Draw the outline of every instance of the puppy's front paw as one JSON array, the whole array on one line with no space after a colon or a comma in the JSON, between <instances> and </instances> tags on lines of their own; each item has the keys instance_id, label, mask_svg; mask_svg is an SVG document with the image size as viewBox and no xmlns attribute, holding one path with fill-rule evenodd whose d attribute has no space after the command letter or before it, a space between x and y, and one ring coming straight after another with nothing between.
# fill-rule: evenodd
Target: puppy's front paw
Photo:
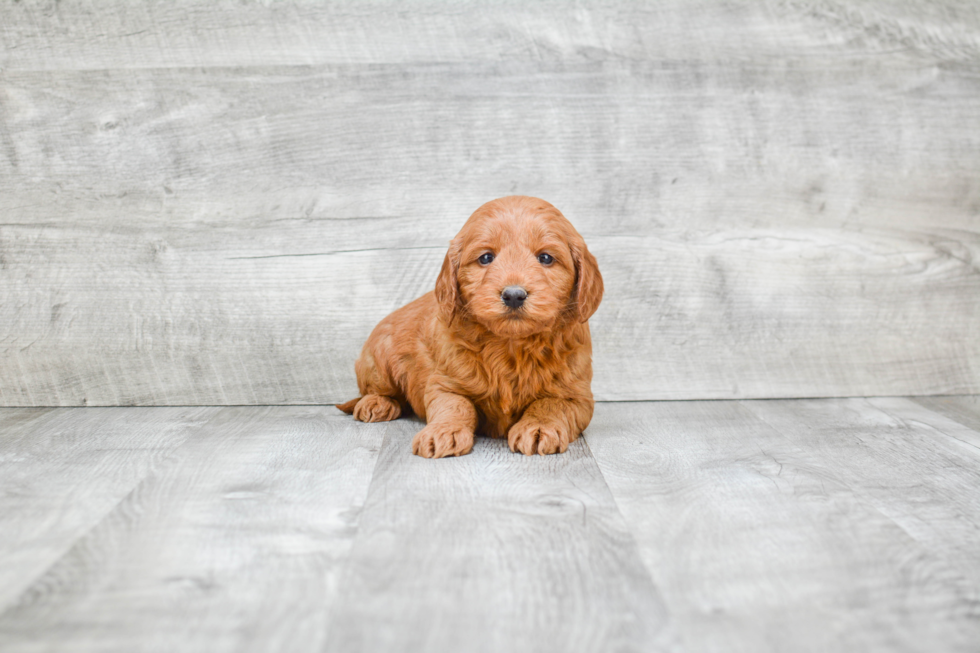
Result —
<instances>
[{"instance_id":1,"label":"puppy's front paw","mask_svg":"<svg viewBox=\"0 0 980 653\"><path fill-rule=\"evenodd\" d=\"M512 426L507 436L509 446L512 451L530 455L537 453L542 455L565 452L573 439L564 427L554 424L542 422L525 417Z\"/></svg>"},{"instance_id":2,"label":"puppy's front paw","mask_svg":"<svg viewBox=\"0 0 980 653\"><path fill-rule=\"evenodd\" d=\"M353 416L358 420L365 422L376 422L393 420L399 417L401 413L401 408L398 402L390 397L379 395L367 394L358 401L353 410Z\"/></svg>"},{"instance_id":3,"label":"puppy's front paw","mask_svg":"<svg viewBox=\"0 0 980 653\"><path fill-rule=\"evenodd\" d=\"M451 424L442 424L434 423L428 425L416 434L413 441L413 453L426 458L438 458L465 455L471 451L474 443L474 434L466 428Z\"/></svg>"}]
</instances>

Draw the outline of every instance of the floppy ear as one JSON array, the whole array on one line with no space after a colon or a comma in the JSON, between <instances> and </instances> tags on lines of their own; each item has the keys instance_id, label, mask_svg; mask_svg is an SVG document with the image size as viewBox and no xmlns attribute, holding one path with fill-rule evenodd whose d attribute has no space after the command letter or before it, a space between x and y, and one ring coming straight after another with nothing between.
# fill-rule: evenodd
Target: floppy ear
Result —
<instances>
[{"instance_id":1,"label":"floppy ear","mask_svg":"<svg viewBox=\"0 0 980 653\"><path fill-rule=\"evenodd\" d=\"M571 249L575 266L576 276L576 281L573 298L577 311L578 320L585 323L596 311L601 301L604 290L603 282L596 259L588 250L583 241L573 244Z\"/></svg>"},{"instance_id":2,"label":"floppy ear","mask_svg":"<svg viewBox=\"0 0 980 653\"><path fill-rule=\"evenodd\" d=\"M451 324L455 316L462 309L462 302L457 278L459 262L460 247L458 241L454 240L451 242L435 285L435 296L441 312L447 324Z\"/></svg>"}]
</instances>

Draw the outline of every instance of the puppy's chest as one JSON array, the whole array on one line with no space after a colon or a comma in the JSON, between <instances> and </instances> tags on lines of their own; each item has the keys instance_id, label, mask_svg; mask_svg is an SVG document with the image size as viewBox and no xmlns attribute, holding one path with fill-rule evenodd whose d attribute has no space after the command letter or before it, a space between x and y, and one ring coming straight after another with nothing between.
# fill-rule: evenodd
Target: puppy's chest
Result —
<instances>
[{"instance_id":1,"label":"puppy's chest","mask_svg":"<svg viewBox=\"0 0 980 653\"><path fill-rule=\"evenodd\" d=\"M532 352L488 352L479 363L479 387L472 388L477 407L482 414L490 435L499 436L504 435L509 427L518 420L529 405L537 399L548 396L564 396L562 380L567 370L565 363L552 353L549 348Z\"/></svg>"}]
</instances>

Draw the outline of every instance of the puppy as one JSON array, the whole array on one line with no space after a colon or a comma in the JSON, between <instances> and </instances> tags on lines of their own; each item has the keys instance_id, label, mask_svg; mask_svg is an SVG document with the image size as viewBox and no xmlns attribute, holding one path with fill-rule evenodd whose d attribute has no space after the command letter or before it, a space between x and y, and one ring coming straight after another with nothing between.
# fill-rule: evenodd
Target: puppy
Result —
<instances>
[{"instance_id":1,"label":"puppy","mask_svg":"<svg viewBox=\"0 0 980 653\"><path fill-rule=\"evenodd\" d=\"M506 436L511 450L529 455L564 452L591 421L594 405L591 389L591 339L587 321L602 300L603 283L596 261L577 231L553 205L533 197L511 196L488 202L475 211L452 241L433 290L393 313L380 322L369 337L354 367L361 396L337 407L365 423L392 420L411 410L428 423L413 440L413 453L430 459L470 453L477 432L494 437Z\"/></svg>"}]
</instances>

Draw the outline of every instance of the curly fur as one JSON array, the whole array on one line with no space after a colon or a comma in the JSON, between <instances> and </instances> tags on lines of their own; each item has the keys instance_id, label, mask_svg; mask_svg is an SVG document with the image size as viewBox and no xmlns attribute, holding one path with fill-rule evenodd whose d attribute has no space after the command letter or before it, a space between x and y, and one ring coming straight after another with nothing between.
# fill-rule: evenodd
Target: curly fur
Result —
<instances>
[{"instance_id":1,"label":"curly fur","mask_svg":"<svg viewBox=\"0 0 980 653\"><path fill-rule=\"evenodd\" d=\"M491 201L477 209L451 242L434 290L382 319L370 335L355 366L361 396L337 407L365 422L390 421L411 410L428 422L413 440L413 452L425 458L464 455L472 449L475 433L507 438L511 449L528 455L564 452L590 422L594 405L591 390L591 339L587 322L602 300L603 286L597 263L577 231L554 206L537 198L514 196ZM500 299L504 287L521 285L528 297L519 309L510 308ZM496 256L490 264L481 264L478 258L487 252ZM542 264L537 257L544 252L554 257L551 264Z\"/></svg>"}]
</instances>

